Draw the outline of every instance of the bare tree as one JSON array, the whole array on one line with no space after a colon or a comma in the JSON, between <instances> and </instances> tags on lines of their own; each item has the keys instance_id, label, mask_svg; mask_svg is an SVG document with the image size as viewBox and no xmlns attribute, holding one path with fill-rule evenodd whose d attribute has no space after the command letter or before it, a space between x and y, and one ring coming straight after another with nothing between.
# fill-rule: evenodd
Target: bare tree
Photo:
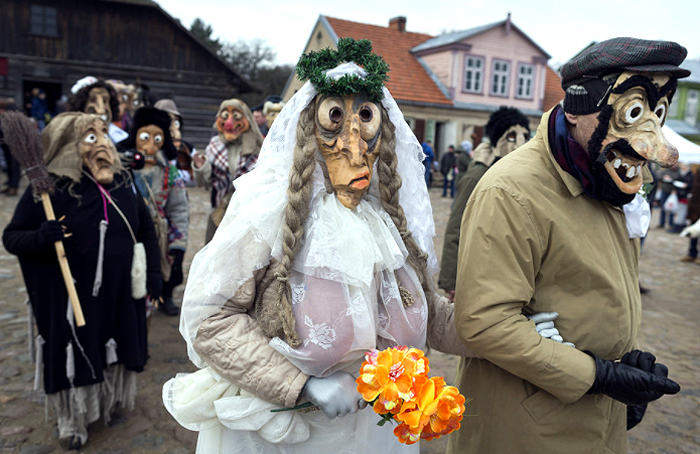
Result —
<instances>
[{"instance_id":1,"label":"bare tree","mask_svg":"<svg viewBox=\"0 0 700 454\"><path fill-rule=\"evenodd\" d=\"M260 74L261 67L271 67L276 57L276 52L268 45L264 39L257 38L249 41L245 41L241 39L234 43L225 43L220 50L219 55L231 64L241 75L254 82Z\"/></svg>"}]
</instances>

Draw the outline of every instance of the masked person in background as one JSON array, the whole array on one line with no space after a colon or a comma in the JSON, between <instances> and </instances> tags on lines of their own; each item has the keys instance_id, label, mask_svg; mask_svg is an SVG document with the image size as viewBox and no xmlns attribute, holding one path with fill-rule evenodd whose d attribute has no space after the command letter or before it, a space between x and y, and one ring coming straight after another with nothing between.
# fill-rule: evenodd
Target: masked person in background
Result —
<instances>
[{"instance_id":1,"label":"masked person in background","mask_svg":"<svg viewBox=\"0 0 700 454\"><path fill-rule=\"evenodd\" d=\"M232 99L221 102L215 124L218 134L211 139L204 154L195 154L193 158L193 169L198 186L211 187L211 203L213 210L210 216L204 241L209 242L213 236L225 213L231 196L235 190L233 180L255 168L263 138L247 105L238 99Z\"/></svg>"},{"instance_id":2,"label":"masked person in background","mask_svg":"<svg viewBox=\"0 0 700 454\"><path fill-rule=\"evenodd\" d=\"M46 164L55 188L50 199L58 221L47 221L42 205L27 188L3 234L4 247L19 258L39 335L36 340L37 357L35 387L39 386L42 366L47 403L57 418L59 439L66 449L80 449L88 439L87 425L103 416L106 423L116 406L133 408L136 395L136 374L144 369L147 357L146 306L144 299L147 290L151 298L159 298L162 286L158 260L158 245L147 207L134 192L130 175L122 169L113 144L107 136L107 125L98 116L71 112L56 116L41 135ZM63 243L86 323L81 327L75 326L54 245L60 239ZM135 271L139 278L131 277Z\"/></svg>"},{"instance_id":3,"label":"masked person in background","mask_svg":"<svg viewBox=\"0 0 700 454\"><path fill-rule=\"evenodd\" d=\"M496 111L492 113L485 127L485 135L488 140L482 141L473 152L473 159L466 173L457 182L457 194L451 210L445 233L438 286L445 290L450 300L454 300L460 233L461 226L468 220L463 221L464 210L475 186L491 165L525 143L530 138L529 121L518 109L503 106Z\"/></svg>"},{"instance_id":4,"label":"masked person in background","mask_svg":"<svg viewBox=\"0 0 700 454\"><path fill-rule=\"evenodd\" d=\"M90 76L86 76L75 83L71 89L72 96L69 99L69 111L80 112L97 115L108 125L109 131L109 136L115 144L125 139L128 135L126 132L114 124L113 120L119 116L119 102L117 94L112 85L103 80Z\"/></svg>"},{"instance_id":5,"label":"masked person in background","mask_svg":"<svg viewBox=\"0 0 700 454\"><path fill-rule=\"evenodd\" d=\"M157 307L168 315L174 316L179 314L179 309L174 303L172 296L174 288L183 283L183 273L182 266L188 238L189 214L189 202L184 184L175 165L169 162L175 158L175 151L170 134L170 116L165 112L152 107L144 107L137 110L134 116L131 132L128 139L118 145L126 149L134 149L143 154L145 163L142 169L133 171L135 184L140 194L144 199L148 207L155 226L160 248L161 270L163 277L163 301Z\"/></svg>"},{"instance_id":6,"label":"masked person in background","mask_svg":"<svg viewBox=\"0 0 700 454\"><path fill-rule=\"evenodd\" d=\"M627 430L640 421L647 403L681 390L678 384L667 378L669 370L650 353L637 350L642 311L638 277L639 238L630 238L631 226L623 207L633 201L643 184L649 161L668 168L678 160L678 152L660 132L679 79L690 72L679 67L686 55L686 48L672 42L617 38L592 45L562 67L563 107L557 106L544 115L534 138L493 165L475 187L466 208L460 236L455 301L455 323L460 339L481 357L463 365L458 374L457 385L465 395L474 396L472 412L480 417L450 436L448 453L566 452L571 454L626 453ZM532 311L559 312L558 329L576 348L531 334L524 314Z\"/></svg>"},{"instance_id":7,"label":"masked person in background","mask_svg":"<svg viewBox=\"0 0 700 454\"><path fill-rule=\"evenodd\" d=\"M171 119L170 128L170 132L173 144L177 152L176 162L175 163L186 186L195 186L194 176L194 172L192 168L192 155L196 153L196 149L188 142L182 139L183 118L174 101L170 99L161 99L154 104L154 107L168 113Z\"/></svg>"}]
</instances>

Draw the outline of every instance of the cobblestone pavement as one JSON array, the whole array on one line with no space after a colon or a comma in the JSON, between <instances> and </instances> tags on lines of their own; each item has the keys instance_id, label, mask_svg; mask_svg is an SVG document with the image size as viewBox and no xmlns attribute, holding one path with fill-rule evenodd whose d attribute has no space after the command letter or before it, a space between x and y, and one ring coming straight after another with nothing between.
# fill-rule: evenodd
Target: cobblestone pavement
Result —
<instances>
[{"instance_id":1,"label":"cobblestone pavement","mask_svg":"<svg viewBox=\"0 0 700 454\"><path fill-rule=\"evenodd\" d=\"M668 365L672 376L683 388L680 394L652 403L643 422L629 433L629 454L683 454L700 453L700 346L697 332L700 319L700 265L678 261L687 249L687 240L654 228L650 231L641 258L641 283L651 291L642 297L644 309L640 343L642 348L653 351L662 362ZM169 415L162 405L161 385L176 373L195 370L187 358L183 341L178 331L178 320L156 312L149 321L150 359L145 371L139 375L138 385L139 393L135 410L118 410L108 428L100 420L90 426L88 443L80 452L100 454L185 454L194 452L196 434L181 428ZM43 392L32 390L34 371L28 350L26 294L17 259L0 246L0 453L42 454L63 451L57 442L53 423L45 419ZM189 188L191 211L190 245L184 260L186 271L194 254L202 245L208 204L206 191ZM441 253L442 239L452 199L440 197L441 191L436 185L431 191L437 233L436 250ZM458 361L456 357L433 351L430 355L431 375L444 375L449 383L453 380ZM0 227L4 228L11 218L17 198L0 196ZM438 454L443 452L447 442L444 438L421 445L421 454ZM182 294L182 286L175 295L178 304Z\"/></svg>"}]
</instances>

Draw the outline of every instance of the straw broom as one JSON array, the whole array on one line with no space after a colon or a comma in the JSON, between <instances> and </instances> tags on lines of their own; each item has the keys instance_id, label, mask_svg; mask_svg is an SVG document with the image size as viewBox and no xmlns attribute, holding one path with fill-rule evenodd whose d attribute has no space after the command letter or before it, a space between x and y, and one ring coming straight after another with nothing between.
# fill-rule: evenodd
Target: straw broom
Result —
<instances>
[{"instance_id":1,"label":"straw broom","mask_svg":"<svg viewBox=\"0 0 700 454\"><path fill-rule=\"evenodd\" d=\"M56 220L49 195L54 189L46 167L43 162L44 152L36 126L25 116L18 112L8 111L0 114L0 122L5 141L10 148L11 152L25 170L33 189L34 194L40 195L47 220ZM77 293L65 253L62 241L56 241L55 247L60 267L67 290L77 326L84 326L85 322Z\"/></svg>"}]
</instances>

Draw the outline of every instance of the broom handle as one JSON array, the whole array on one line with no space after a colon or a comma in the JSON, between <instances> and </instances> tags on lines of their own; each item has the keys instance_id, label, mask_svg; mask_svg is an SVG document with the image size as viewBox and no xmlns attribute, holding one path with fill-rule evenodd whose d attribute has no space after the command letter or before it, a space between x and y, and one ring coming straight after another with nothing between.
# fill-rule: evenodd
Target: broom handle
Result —
<instances>
[{"instance_id":1,"label":"broom handle","mask_svg":"<svg viewBox=\"0 0 700 454\"><path fill-rule=\"evenodd\" d=\"M85 322L81 307L70 269L68 263L62 241L55 241L55 247L62 273L73 311L76 323L78 327L84 326ZM47 220L56 220L49 194L45 192L40 194Z\"/></svg>"}]
</instances>

